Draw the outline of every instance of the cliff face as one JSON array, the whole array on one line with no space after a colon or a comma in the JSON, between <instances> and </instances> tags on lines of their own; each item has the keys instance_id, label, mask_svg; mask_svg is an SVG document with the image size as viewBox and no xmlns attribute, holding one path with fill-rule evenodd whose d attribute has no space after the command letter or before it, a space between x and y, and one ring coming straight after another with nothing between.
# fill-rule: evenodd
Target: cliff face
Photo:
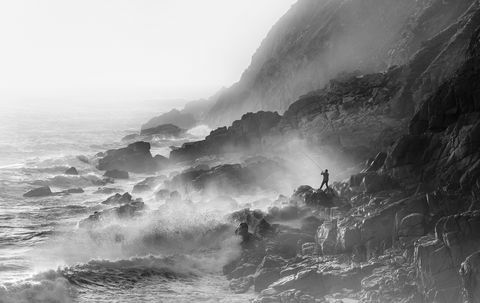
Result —
<instances>
[{"instance_id":1,"label":"cliff face","mask_svg":"<svg viewBox=\"0 0 480 303\"><path fill-rule=\"evenodd\" d=\"M397 177L414 176L422 181L435 180L441 184L449 184L454 187L470 188L477 181L480 174L480 25L480 10L477 10L470 20L470 40L461 47L462 51L458 53L458 58L465 61L452 77L446 80L437 91L424 101L410 123L409 134L401 138L394 147L387 162L387 168L392 169Z\"/></svg>"},{"instance_id":2,"label":"cliff face","mask_svg":"<svg viewBox=\"0 0 480 303\"><path fill-rule=\"evenodd\" d=\"M419 69L422 71L430 65L428 61L438 56L442 57L442 49L448 46L452 51L455 46L448 45L448 39L454 37L456 29L452 27L467 10L474 1L414 0L397 1L393 0L361 0L357 1L335 0L299 0L271 30L253 57L251 64L244 73L238 83L220 93L215 104L206 115L205 121L213 126L227 125L248 111L269 110L283 112L301 95L321 87L341 72L359 70L364 73L382 71L393 65L405 64L420 49L425 48L424 42L443 32L443 38L431 42L433 50L423 53L416 59L427 65ZM440 57L438 63L443 62Z\"/></svg>"}]
</instances>

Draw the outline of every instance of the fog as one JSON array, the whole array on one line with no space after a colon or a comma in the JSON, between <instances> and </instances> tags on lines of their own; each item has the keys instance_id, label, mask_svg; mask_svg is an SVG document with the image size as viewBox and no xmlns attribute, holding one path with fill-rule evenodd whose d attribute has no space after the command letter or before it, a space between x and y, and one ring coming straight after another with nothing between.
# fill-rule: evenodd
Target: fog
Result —
<instances>
[{"instance_id":1,"label":"fog","mask_svg":"<svg viewBox=\"0 0 480 303\"><path fill-rule=\"evenodd\" d=\"M236 81L250 61L251 56L272 25L290 6L295 0L231 1L210 0L204 1L164 1L144 0L140 1L124 0L92 1L51 0L45 1L22 0L0 2L0 34L3 46L0 50L0 102L4 104L17 100L32 99L41 103L45 100L56 99L68 102L73 99L94 102L154 99L162 100L183 98L192 99L207 97L219 89ZM240 44L238 37L242 37Z\"/></svg>"}]
</instances>

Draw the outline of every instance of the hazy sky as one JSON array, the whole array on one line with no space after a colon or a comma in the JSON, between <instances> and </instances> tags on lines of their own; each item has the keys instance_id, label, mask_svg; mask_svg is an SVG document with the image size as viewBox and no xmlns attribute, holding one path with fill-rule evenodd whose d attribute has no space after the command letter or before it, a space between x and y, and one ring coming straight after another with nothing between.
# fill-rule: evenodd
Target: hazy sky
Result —
<instances>
[{"instance_id":1,"label":"hazy sky","mask_svg":"<svg viewBox=\"0 0 480 303\"><path fill-rule=\"evenodd\" d=\"M74 0L8 0L0 2L0 102L24 99L86 99L93 100L194 98L207 97L221 87L230 85L238 80L242 72L248 65L254 52L271 27L288 9L297 0Z\"/></svg>"}]
</instances>

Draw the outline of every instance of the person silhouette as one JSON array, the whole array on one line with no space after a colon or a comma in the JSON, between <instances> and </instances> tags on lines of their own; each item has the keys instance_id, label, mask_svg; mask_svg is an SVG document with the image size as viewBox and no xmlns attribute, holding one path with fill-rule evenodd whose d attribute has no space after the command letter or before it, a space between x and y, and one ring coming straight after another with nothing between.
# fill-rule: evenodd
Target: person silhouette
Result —
<instances>
[{"instance_id":1,"label":"person silhouette","mask_svg":"<svg viewBox=\"0 0 480 303\"><path fill-rule=\"evenodd\" d=\"M321 173L322 177L323 175L323 180L321 185L320 187L320 191L325 184L326 188L326 189L330 189L328 184L329 180L329 174L328 169L324 169L326 170Z\"/></svg>"}]
</instances>

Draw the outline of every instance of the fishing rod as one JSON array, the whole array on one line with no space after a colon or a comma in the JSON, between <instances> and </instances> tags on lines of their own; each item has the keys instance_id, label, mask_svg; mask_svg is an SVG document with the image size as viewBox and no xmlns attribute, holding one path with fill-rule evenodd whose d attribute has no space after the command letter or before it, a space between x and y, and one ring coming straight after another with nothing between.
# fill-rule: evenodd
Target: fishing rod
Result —
<instances>
[{"instance_id":1,"label":"fishing rod","mask_svg":"<svg viewBox=\"0 0 480 303\"><path fill-rule=\"evenodd\" d=\"M311 161L319 168L322 169L322 167L308 155L304 152L300 150L301 153Z\"/></svg>"}]
</instances>

